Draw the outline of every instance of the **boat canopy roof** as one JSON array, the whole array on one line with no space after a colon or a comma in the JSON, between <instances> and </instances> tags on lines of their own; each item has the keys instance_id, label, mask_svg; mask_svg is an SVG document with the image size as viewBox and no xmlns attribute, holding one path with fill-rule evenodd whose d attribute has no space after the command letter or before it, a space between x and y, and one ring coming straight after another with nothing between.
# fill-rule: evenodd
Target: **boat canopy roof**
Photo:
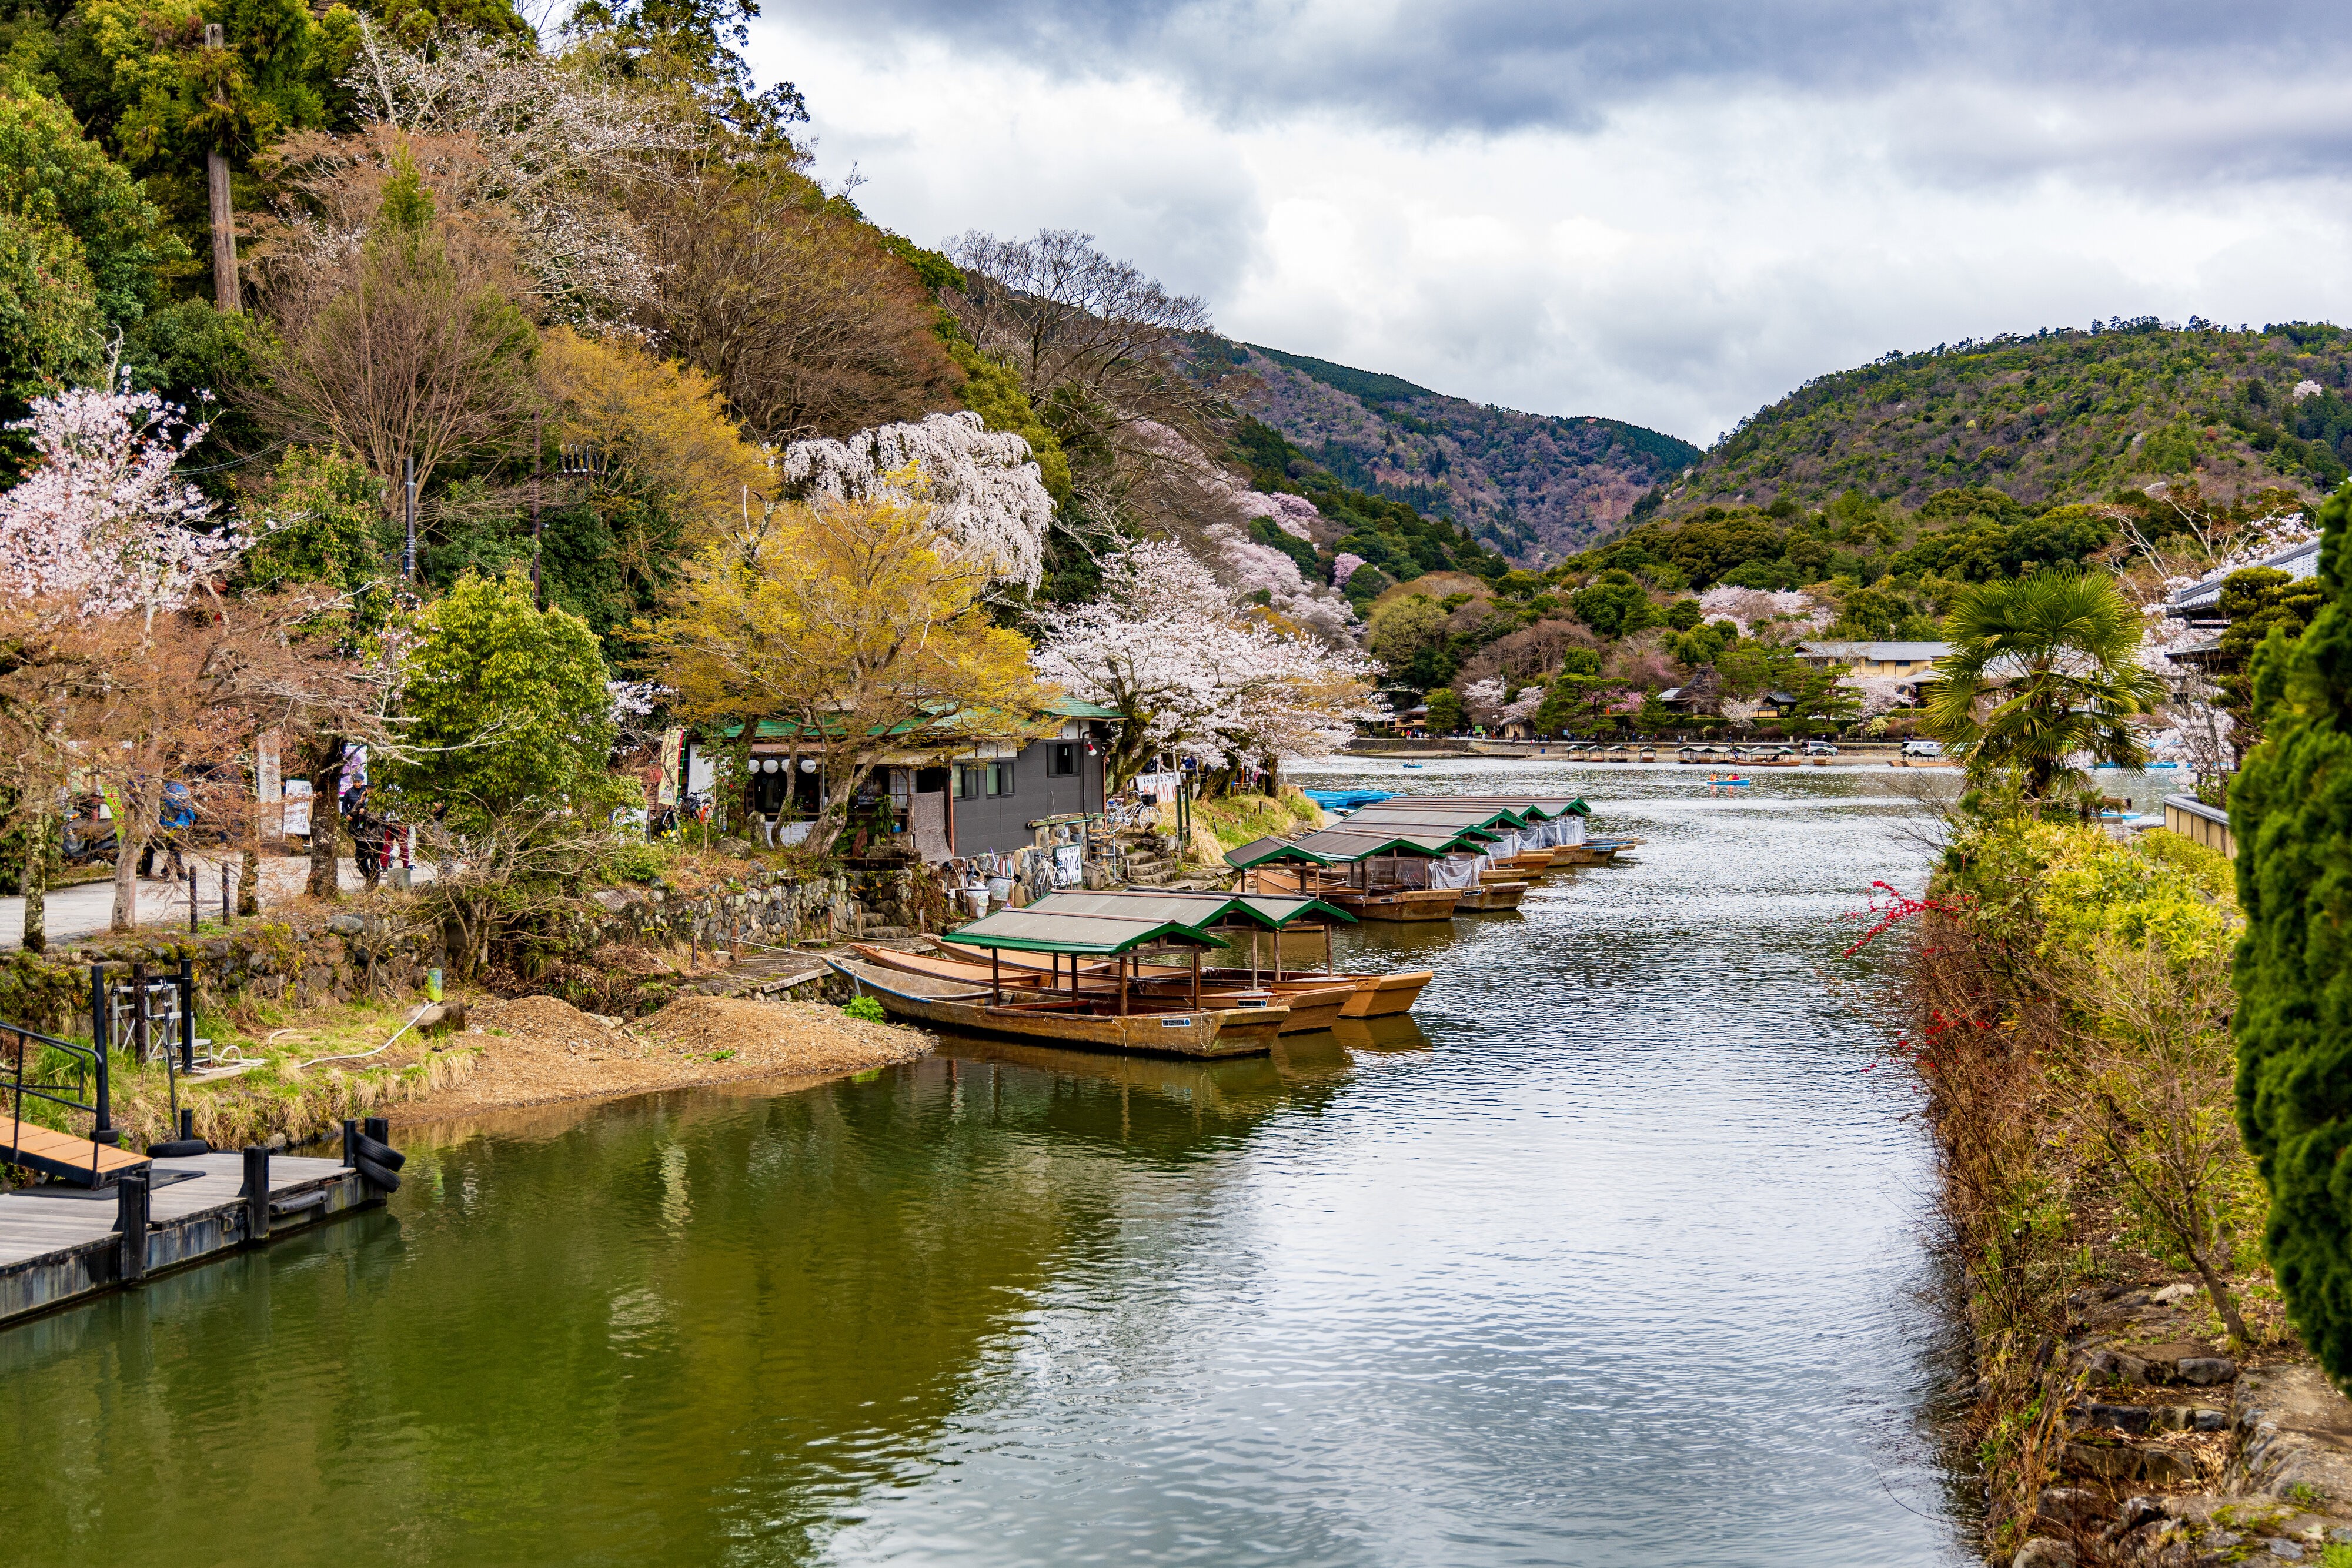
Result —
<instances>
[{"instance_id":1,"label":"boat canopy roof","mask_svg":"<svg viewBox=\"0 0 2352 1568\"><path fill-rule=\"evenodd\" d=\"M1225 859L1229 865L1240 870L1263 864L1290 863L1326 865L1337 863L1333 859L1291 840L1269 837L1253 841L1226 852Z\"/></svg>"},{"instance_id":2,"label":"boat canopy roof","mask_svg":"<svg viewBox=\"0 0 2352 1568\"><path fill-rule=\"evenodd\" d=\"M1150 892L1055 892L1027 906L1030 913L1089 915L1178 924L1198 930L1225 925L1254 924L1262 929L1278 930L1301 920L1356 922L1353 915L1316 897L1158 890Z\"/></svg>"},{"instance_id":3,"label":"boat canopy roof","mask_svg":"<svg viewBox=\"0 0 2352 1568\"><path fill-rule=\"evenodd\" d=\"M1529 821L1549 820L1570 814L1590 815L1590 808L1580 797L1555 796L1519 796L1489 795L1433 797L1428 799L1441 801L1507 807Z\"/></svg>"},{"instance_id":4,"label":"boat canopy roof","mask_svg":"<svg viewBox=\"0 0 2352 1568\"><path fill-rule=\"evenodd\" d=\"M1382 805L1366 808L1345 820L1349 825L1360 825L1369 828L1378 823L1402 826L1446 825L1483 829L1499 824L1514 829L1526 825L1529 818L1511 807L1476 802L1448 803L1442 805L1402 804L1393 801Z\"/></svg>"},{"instance_id":5,"label":"boat canopy roof","mask_svg":"<svg viewBox=\"0 0 2352 1568\"><path fill-rule=\"evenodd\" d=\"M1465 821L1483 826L1504 821L1515 827L1570 814L1588 815L1590 810L1579 797L1477 796L1431 796L1427 797L1397 797L1362 809L1347 819L1348 824L1400 821Z\"/></svg>"},{"instance_id":6,"label":"boat canopy roof","mask_svg":"<svg viewBox=\"0 0 2352 1568\"><path fill-rule=\"evenodd\" d=\"M1463 851L1474 851L1498 837L1477 827L1454 823L1370 823L1360 825L1354 817L1336 826L1304 834L1294 840L1260 840L1228 852L1227 862L1239 870L1286 861L1324 865L1350 864L1381 855L1397 854L1433 858Z\"/></svg>"},{"instance_id":7,"label":"boat canopy roof","mask_svg":"<svg viewBox=\"0 0 2352 1568\"><path fill-rule=\"evenodd\" d=\"M1041 904L1003 911L957 929L952 937L957 944L985 948L1110 956L1160 943L1222 948L1229 946L1221 939L1181 920L1156 920L1112 915L1046 910Z\"/></svg>"}]
</instances>

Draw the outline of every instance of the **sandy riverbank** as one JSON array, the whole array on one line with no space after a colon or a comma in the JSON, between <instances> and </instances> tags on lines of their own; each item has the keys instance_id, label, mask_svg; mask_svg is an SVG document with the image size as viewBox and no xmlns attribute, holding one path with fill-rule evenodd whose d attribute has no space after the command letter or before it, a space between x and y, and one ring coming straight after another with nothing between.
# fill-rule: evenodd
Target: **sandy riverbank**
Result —
<instances>
[{"instance_id":1,"label":"sandy riverbank","mask_svg":"<svg viewBox=\"0 0 2352 1568\"><path fill-rule=\"evenodd\" d=\"M838 1075L912 1060L930 1051L930 1037L908 1027L854 1020L828 1004L694 996L680 998L654 1015L625 1023L583 1012L551 997L478 1002L468 1009L467 1030L444 1040L446 1053L470 1056L470 1068L446 1085L388 1110L394 1126L418 1124L503 1110L755 1079Z\"/></svg>"}]
</instances>

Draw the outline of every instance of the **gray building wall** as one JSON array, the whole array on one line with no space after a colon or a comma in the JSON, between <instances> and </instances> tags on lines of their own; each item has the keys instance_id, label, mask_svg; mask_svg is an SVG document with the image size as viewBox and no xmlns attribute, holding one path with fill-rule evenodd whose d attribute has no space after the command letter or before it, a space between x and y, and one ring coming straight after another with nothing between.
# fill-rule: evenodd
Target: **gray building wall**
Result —
<instances>
[{"instance_id":1,"label":"gray building wall","mask_svg":"<svg viewBox=\"0 0 2352 1568\"><path fill-rule=\"evenodd\" d=\"M1102 756L1087 754L1086 738L1069 742L1040 741L1026 745L1014 758L1014 792L1008 796L980 796L950 801L952 822L950 840L956 853L965 855L1010 851L1033 845L1037 838L1029 822L1049 816L1102 810L1103 800ZM1052 749L1058 743L1077 747L1077 773L1056 778L1050 774Z\"/></svg>"}]
</instances>

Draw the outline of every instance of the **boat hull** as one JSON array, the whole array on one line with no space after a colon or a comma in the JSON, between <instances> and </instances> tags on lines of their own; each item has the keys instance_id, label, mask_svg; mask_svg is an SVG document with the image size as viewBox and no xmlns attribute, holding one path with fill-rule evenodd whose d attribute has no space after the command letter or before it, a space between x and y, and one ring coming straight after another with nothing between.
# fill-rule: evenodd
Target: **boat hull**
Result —
<instances>
[{"instance_id":1,"label":"boat hull","mask_svg":"<svg viewBox=\"0 0 2352 1568\"><path fill-rule=\"evenodd\" d=\"M1205 1010L1244 1010L1235 998L1252 991L1269 997L1288 1014L1277 1032L1297 1035L1329 1029L1356 988L1355 977L1335 977L1319 984L1297 981L1252 986L1248 971L1223 968L1202 972L1202 1008ZM1021 966L1001 963L993 977L987 961L916 954L857 944L854 947L868 965L984 989L996 981L1021 999L1069 995L1066 972L1059 977ZM1171 966L1146 966L1131 985L1130 998L1162 1007L1190 1001L1191 970ZM1116 970L1095 960L1082 967L1078 977L1079 995L1091 999L1116 998L1118 990Z\"/></svg>"},{"instance_id":2,"label":"boat hull","mask_svg":"<svg viewBox=\"0 0 2352 1568\"><path fill-rule=\"evenodd\" d=\"M1456 890L1396 888L1369 890L1354 889L1316 890L1316 896L1362 921L1398 922L1440 921L1451 918L1459 897Z\"/></svg>"},{"instance_id":3,"label":"boat hull","mask_svg":"<svg viewBox=\"0 0 2352 1568\"><path fill-rule=\"evenodd\" d=\"M1483 881L1477 889L1464 892L1456 904L1456 913L1492 913L1516 910L1528 894L1529 884L1523 882L1486 883Z\"/></svg>"},{"instance_id":4,"label":"boat hull","mask_svg":"<svg viewBox=\"0 0 2352 1568\"><path fill-rule=\"evenodd\" d=\"M1433 971L1412 971L1366 977L1341 1009L1341 1019L1359 1019L1385 1017L1410 1011L1424 987L1435 977Z\"/></svg>"},{"instance_id":5,"label":"boat hull","mask_svg":"<svg viewBox=\"0 0 2352 1568\"><path fill-rule=\"evenodd\" d=\"M893 979L914 978L871 965L828 958L828 963L891 1014L951 1029L1066 1047L1207 1059L1268 1054L1289 1012L1283 1007L1107 1014L1071 1010L1066 999L1055 998L997 1005L983 999L925 995L890 984Z\"/></svg>"}]
</instances>

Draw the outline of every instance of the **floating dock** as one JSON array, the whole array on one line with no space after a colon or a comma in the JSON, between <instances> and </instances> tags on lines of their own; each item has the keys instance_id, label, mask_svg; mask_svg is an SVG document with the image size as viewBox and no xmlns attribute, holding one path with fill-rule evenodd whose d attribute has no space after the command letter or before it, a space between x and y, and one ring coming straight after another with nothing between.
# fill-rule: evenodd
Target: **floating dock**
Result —
<instances>
[{"instance_id":1,"label":"floating dock","mask_svg":"<svg viewBox=\"0 0 2352 1568\"><path fill-rule=\"evenodd\" d=\"M382 1197L357 1169L333 1159L272 1155L252 1163L264 1172L265 1197L257 1202L247 1192L248 1153L215 1152L150 1162L147 1179L126 1197L116 1185L97 1188L89 1196L35 1196L26 1190L0 1193L0 1325L311 1226Z\"/></svg>"}]
</instances>

